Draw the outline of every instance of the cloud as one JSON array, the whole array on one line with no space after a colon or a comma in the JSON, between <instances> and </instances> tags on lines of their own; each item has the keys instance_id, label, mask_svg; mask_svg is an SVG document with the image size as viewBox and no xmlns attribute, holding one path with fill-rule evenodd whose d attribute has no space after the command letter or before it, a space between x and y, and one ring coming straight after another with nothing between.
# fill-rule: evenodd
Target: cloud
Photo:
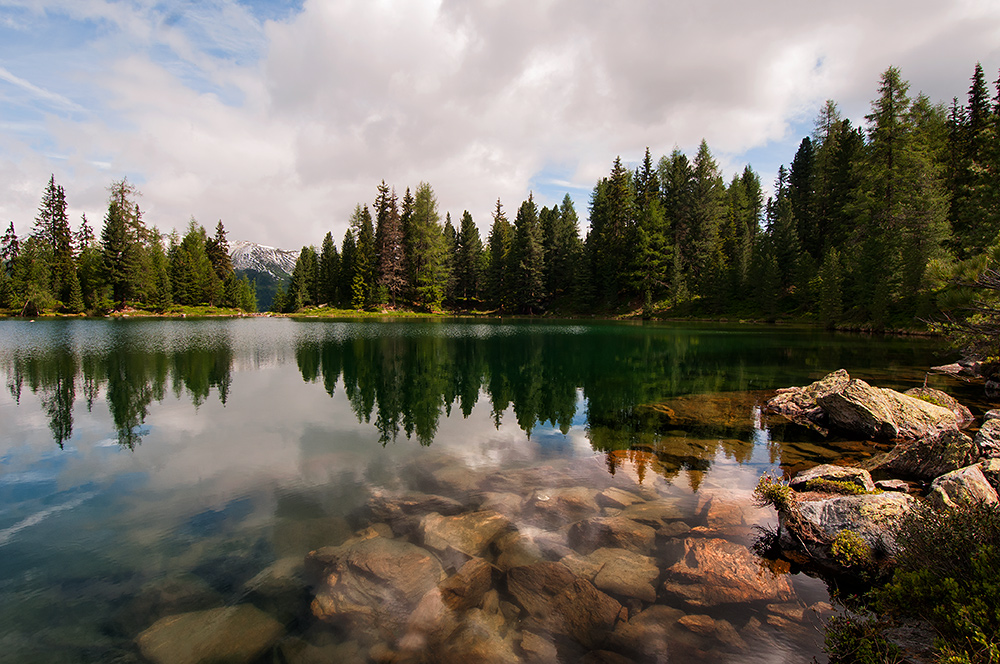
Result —
<instances>
[{"instance_id":1,"label":"cloud","mask_svg":"<svg viewBox=\"0 0 1000 664\"><path fill-rule=\"evenodd\" d=\"M82 27L77 62L59 77L30 70L26 56L13 69L0 45L0 62L7 74L86 109L86 114L52 107L34 116L64 162L41 156L28 135L0 139L0 154L14 172L2 187L37 189L32 200L13 194L0 198L0 213L27 227L50 171L66 187L71 206L100 219L108 178L126 174L140 184L147 220L163 228L182 228L191 214L208 226L223 218L232 236L290 248L319 242L328 229L339 239L356 202L371 202L380 179L402 189L426 180L435 187L442 213L469 209L485 231L497 196L511 212L533 187L556 180L575 196L583 219L587 192L617 156L635 162L648 145L657 157L676 146L690 153L704 137L728 173L741 170L749 153L761 160L754 165L767 183L827 98L835 99L848 117L861 122L882 71L892 64L935 101L964 96L976 60L990 72L1000 67L1000 5L986 0L945 3L917 0L901 12L897 4L847 0L835 9L795 2L608 3L591 0L518 0L469 3L456 0L304 2L294 14L263 14L254 6L223 0L202 3L102 2L22 3L20 14L0 21L40 29L58 20ZM558 203L563 192L544 184L540 204Z\"/></svg>"}]
</instances>

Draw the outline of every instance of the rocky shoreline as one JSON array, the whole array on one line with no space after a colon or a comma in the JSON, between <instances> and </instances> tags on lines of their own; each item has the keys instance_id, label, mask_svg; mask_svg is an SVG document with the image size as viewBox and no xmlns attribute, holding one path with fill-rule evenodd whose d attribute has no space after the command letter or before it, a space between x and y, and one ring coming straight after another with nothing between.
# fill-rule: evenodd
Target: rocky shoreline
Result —
<instances>
[{"instance_id":1,"label":"rocky shoreline","mask_svg":"<svg viewBox=\"0 0 1000 664\"><path fill-rule=\"evenodd\" d=\"M963 431L975 422L970 410L945 393L925 386L902 393L869 385L839 370L808 386L783 389L766 405L767 411L813 430L893 442L895 447L862 463L860 467L821 465L792 477L783 496L783 485L773 481L762 486L763 499L776 506L779 517L779 543L786 556L840 575L856 571L856 560L844 556L842 542L855 542L854 554L890 565L896 549L895 537L901 520L922 502L942 511L970 501L997 505L1000 486L1000 410L988 411L973 438Z\"/></svg>"}]
</instances>

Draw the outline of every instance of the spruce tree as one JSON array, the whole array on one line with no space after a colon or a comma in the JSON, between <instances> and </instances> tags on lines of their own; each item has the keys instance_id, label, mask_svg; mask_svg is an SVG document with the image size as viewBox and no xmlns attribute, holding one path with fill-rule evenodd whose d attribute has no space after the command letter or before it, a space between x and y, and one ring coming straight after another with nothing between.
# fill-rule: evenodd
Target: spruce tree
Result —
<instances>
[{"instance_id":1,"label":"spruce tree","mask_svg":"<svg viewBox=\"0 0 1000 664\"><path fill-rule=\"evenodd\" d=\"M428 183L423 182L418 185L414 199L410 227L412 243L407 253L411 253L416 306L432 312L441 308L447 281L444 240L443 232L437 207L437 202L432 189Z\"/></svg>"},{"instance_id":2,"label":"spruce tree","mask_svg":"<svg viewBox=\"0 0 1000 664\"><path fill-rule=\"evenodd\" d=\"M455 270L456 292L457 297L464 307L468 307L479 300L482 285L484 264L483 247L479 232L470 213L466 209L463 213L457 239L457 249Z\"/></svg>"},{"instance_id":3,"label":"spruce tree","mask_svg":"<svg viewBox=\"0 0 1000 664\"><path fill-rule=\"evenodd\" d=\"M526 313L541 313L546 296L545 288L544 253L542 233L533 197L529 192L529 198L521 204L514 222L514 239L509 262L512 272L515 295L515 307Z\"/></svg>"},{"instance_id":4,"label":"spruce tree","mask_svg":"<svg viewBox=\"0 0 1000 664\"><path fill-rule=\"evenodd\" d=\"M507 272L508 255L511 249L513 230L504 212L499 197L493 215L493 220L488 238L489 252L489 260L486 278L489 297L492 306L502 311L507 311L512 304L511 299L511 279Z\"/></svg>"},{"instance_id":5,"label":"spruce tree","mask_svg":"<svg viewBox=\"0 0 1000 664\"><path fill-rule=\"evenodd\" d=\"M403 228L395 189L389 190L384 180L378 189L379 194L375 206L377 217L376 243L379 263L378 280L380 291L384 291L388 301L394 309L397 305L397 300L404 294L406 284L405 275L404 247Z\"/></svg>"},{"instance_id":6,"label":"spruce tree","mask_svg":"<svg viewBox=\"0 0 1000 664\"><path fill-rule=\"evenodd\" d=\"M322 244L319 259L319 304L336 305L340 264L340 257L332 237L332 233L328 232L325 236Z\"/></svg>"}]
</instances>

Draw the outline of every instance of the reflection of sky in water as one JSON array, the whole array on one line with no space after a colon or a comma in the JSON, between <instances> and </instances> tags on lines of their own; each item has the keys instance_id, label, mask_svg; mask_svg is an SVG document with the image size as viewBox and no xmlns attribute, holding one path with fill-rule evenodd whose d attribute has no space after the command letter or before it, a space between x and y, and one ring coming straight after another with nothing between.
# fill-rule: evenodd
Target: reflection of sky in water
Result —
<instances>
[{"instance_id":1,"label":"reflection of sky in water","mask_svg":"<svg viewBox=\"0 0 1000 664\"><path fill-rule=\"evenodd\" d=\"M786 380L787 366L745 363L740 372L729 372L729 356L713 357L710 342L687 343L690 331L673 338L664 327L624 326L625 341L579 373L589 385L551 385L572 362L587 362L614 337L615 326L584 326L579 324L402 322L392 324L271 320L265 321L98 321L24 324L0 321L0 372L10 382L14 355L43 356L59 345L78 354L149 353L165 360L204 361L202 355L184 355L191 347L225 353L229 379L225 405L216 384L195 408L187 384L176 377L148 405L148 414L135 430L142 440L133 451L119 447L105 383L88 411L79 377L72 409L73 433L61 451L52 441L44 391L24 382L18 406L10 390L0 391L0 621L0 635L30 631L29 614L18 609L29 598L41 608L64 601L54 588L91 579L80 596L105 598L63 608L63 621L98 634L111 604L149 580L180 571L235 568L263 566L281 550L285 525L275 514L298 513L287 506L292 496L324 518L346 514L366 500L366 482L397 484L414 461L440 457L460 467L491 472L518 465L564 462L584 477L607 475L605 454L593 449L591 413L607 413L708 386L723 390ZM371 340L430 339L511 342L523 338L546 344L515 359L498 427L494 420L489 390L500 358L487 357L484 385L475 385L475 404L466 418L457 402L436 421L432 446L425 448L401 430L383 446L376 424L378 405L365 417L347 397L346 373L338 373L328 396L321 371L312 383L304 381L307 343L315 344L318 358L334 343L346 353L360 348L361 369L377 365L381 346L365 347ZM642 477L642 486L683 496L714 491L749 492L760 473L776 470L781 445L750 411L740 439L751 446L749 458L738 464L720 445L697 468L681 467L669 480L650 470ZM568 432L548 419L534 418L529 438L518 424L515 404L522 394L516 377L534 370L543 358L546 373L527 392L540 399L558 393L566 402ZM405 354L384 373L388 380L403 379L420 362ZM625 455L615 477L627 486L639 483L640 469ZM440 356L440 345L418 345L431 359ZM567 351L566 365L551 361L551 352ZM642 344L659 344L656 354L647 359ZM754 335L766 349L777 342L765 336ZM593 338L581 353L571 344ZM724 366L716 376L704 361ZM815 369L798 369L800 379Z\"/></svg>"}]
</instances>

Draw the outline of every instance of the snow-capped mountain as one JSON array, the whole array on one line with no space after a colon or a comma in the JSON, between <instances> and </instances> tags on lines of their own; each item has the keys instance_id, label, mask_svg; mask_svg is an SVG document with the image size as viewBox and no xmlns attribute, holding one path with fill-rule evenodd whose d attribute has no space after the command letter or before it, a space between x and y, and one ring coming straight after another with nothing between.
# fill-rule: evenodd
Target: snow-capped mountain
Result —
<instances>
[{"instance_id":1,"label":"snow-capped mountain","mask_svg":"<svg viewBox=\"0 0 1000 664\"><path fill-rule=\"evenodd\" d=\"M279 281L289 276L293 270L298 256L298 252L280 249L242 240L238 240L231 243L231 258L234 269L238 271L249 271L270 275Z\"/></svg>"}]
</instances>

